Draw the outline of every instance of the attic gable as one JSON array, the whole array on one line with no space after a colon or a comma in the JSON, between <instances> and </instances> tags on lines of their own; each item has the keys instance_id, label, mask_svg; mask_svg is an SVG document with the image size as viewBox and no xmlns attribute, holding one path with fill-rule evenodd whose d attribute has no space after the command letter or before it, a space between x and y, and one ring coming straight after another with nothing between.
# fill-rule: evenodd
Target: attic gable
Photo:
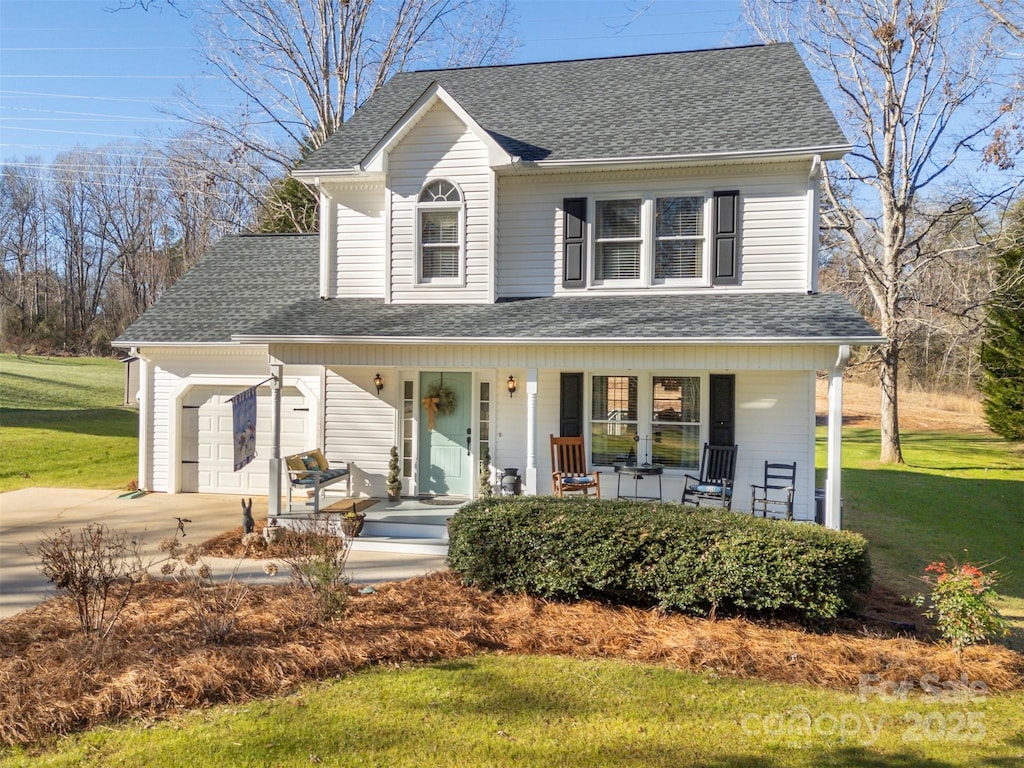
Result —
<instances>
[{"instance_id":1,"label":"attic gable","mask_svg":"<svg viewBox=\"0 0 1024 768\"><path fill-rule=\"evenodd\" d=\"M407 111L368 153L359 163L360 170L372 173L385 173L387 156L414 128L426 114L441 103L458 118L476 138L482 142L488 151L488 162L491 167L511 164L514 158L499 145L445 89L435 82L430 85Z\"/></svg>"}]
</instances>

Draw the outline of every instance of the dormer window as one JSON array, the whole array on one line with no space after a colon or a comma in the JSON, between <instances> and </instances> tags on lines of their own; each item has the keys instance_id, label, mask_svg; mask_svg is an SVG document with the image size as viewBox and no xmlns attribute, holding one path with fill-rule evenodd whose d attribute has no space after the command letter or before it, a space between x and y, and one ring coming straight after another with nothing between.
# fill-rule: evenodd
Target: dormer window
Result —
<instances>
[{"instance_id":1,"label":"dormer window","mask_svg":"<svg viewBox=\"0 0 1024 768\"><path fill-rule=\"evenodd\" d=\"M457 187L448 181L442 179L428 182L419 195L416 208L417 228L418 282L424 284L440 284L444 285L461 284L463 279L464 215L463 198Z\"/></svg>"}]
</instances>

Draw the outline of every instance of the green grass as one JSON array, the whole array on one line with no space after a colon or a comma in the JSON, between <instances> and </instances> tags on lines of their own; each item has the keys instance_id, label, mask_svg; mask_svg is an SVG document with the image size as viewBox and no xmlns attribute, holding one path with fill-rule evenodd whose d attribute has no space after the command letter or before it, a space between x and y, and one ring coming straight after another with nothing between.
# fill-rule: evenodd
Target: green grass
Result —
<instances>
[{"instance_id":1,"label":"green grass","mask_svg":"<svg viewBox=\"0 0 1024 768\"><path fill-rule=\"evenodd\" d=\"M633 766L742 766L1009 765L1024 757L1020 728L1024 694L944 702L920 696L901 701L869 694L863 702L854 694L743 680L713 679L668 669L617 662L541 657L484 656L450 663L388 671L372 669L327 685L308 686L292 697L179 715L167 722L102 729L60 740L60 751L32 759L18 751L0 759L0 766L309 766L318 760L325 766Z\"/></svg>"},{"instance_id":2,"label":"green grass","mask_svg":"<svg viewBox=\"0 0 1024 768\"><path fill-rule=\"evenodd\" d=\"M0 355L0 492L29 487L123 488L137 477L137 411L119 406L123 399L124 365L116 360L91 358L48 358Z\"/></svg>"},{"instance_id":3,"label":"green grass","mask_svg":"<svg viewBox=\"0 0 1024 768\"><path fill-rule=\"evenodd\" d=\"M1024 508L1024 456L1021 447L982 433L913 432L902 435L905 466L882 465L878 462L879 434L877 430L847 427L844 431L843 466L844 527L864 534L868 538L877 579L896 589L917 589L924 567L933 560L954 558L994 563L1003 576L999 591L1014 597L1024 598L1024 536L1021 513ZM824 465L824 433L819 430L818 465Z\"/></svg>"}]
</instances>

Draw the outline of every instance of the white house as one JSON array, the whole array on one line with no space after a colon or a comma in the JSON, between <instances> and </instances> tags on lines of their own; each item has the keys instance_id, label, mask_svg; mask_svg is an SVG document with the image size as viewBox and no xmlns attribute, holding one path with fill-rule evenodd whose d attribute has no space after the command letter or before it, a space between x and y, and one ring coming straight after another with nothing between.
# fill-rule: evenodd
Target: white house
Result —
<instances>
[{"instance_id":1,"label":"white house","mask_svg":"<svg viewBox=\"0 0 1024 768\"><path fill-rule=\"evenodd\" d=\"M613 463L629 457L665 465L663 496L679 500L683 471L696 469L703 443L738 445L735 509L743 510L767 460L797 462L796 518L814 519L815 373L827 371L831 390L826 524L839 528L841 376L851 345L879 343L882 339L840 295L818 293L818 196L821 165L851 148L792 45L777 45L602 59L404 73L395 76L293 174L320 190L320 235L230 237L221 242L118 340L141 359L139 486L165 492L266 493L277 486L269 383L259 389L259 457L243 471L232 472L229 396L276 373L281 380L280 455L321 446L329 459L351 461L355 494L383 496L390 447L398 446L406 495L473 496L481 485L480 460L488 455L493 483L504 467L519 467L526 493L550 493L549 434L584 434L592 465L605 468L604 495L615 495ZM444 401L430 414L431 394Z\"/></svg>"}]
</instances>

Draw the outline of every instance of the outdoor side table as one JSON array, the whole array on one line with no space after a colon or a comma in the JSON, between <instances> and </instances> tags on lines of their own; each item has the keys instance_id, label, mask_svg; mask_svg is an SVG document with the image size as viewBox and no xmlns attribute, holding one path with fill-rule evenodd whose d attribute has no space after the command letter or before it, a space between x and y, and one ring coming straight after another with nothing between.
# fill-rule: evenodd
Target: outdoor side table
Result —
<instances>
[{"instance_id":1,"label":"outdoor side table","mask_svg":"<svg viewBox=\"0 0 1024 768\"><path fill-rule=\"evenodd\" d=\"M659 464L613 464L617 477L617 497L636 500L662 500L662 478L664 466ZM656 477L658 482L658 496L644 495L638 495L639 480ZM634 479L634 493L630 495L622 495L621 490L621 480L624 475Z\"/></svg>"}]
</instances>

